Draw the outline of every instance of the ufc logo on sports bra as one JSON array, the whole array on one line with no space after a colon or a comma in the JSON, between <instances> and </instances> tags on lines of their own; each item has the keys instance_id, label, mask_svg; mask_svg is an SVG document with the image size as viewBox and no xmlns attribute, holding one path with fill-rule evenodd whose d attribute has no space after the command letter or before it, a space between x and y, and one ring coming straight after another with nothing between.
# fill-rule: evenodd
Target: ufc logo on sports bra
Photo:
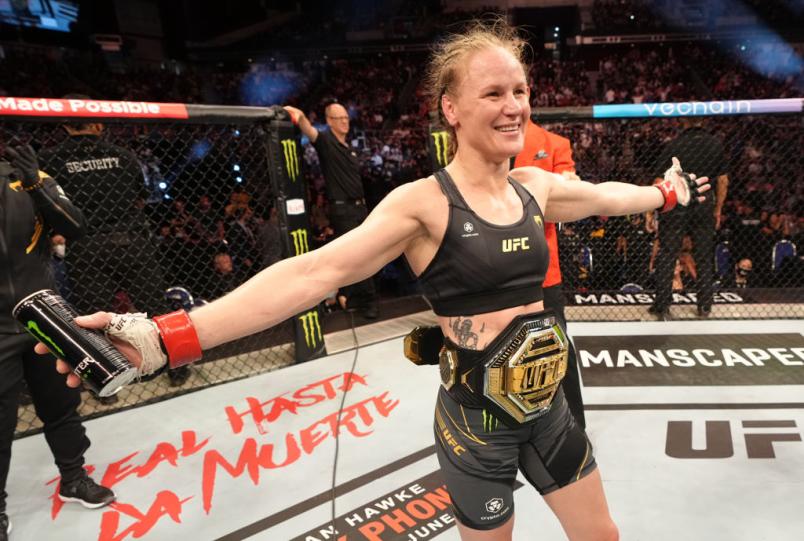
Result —
<instances>
[{"instance_id":1,"label":"ufc logo on sports bra","mask_svg":"<svg viewBox=\"0 0 804 541\"><path fill-rule=\"evenodd\" d=\"M502 249L503 253L529 250L530 248L528 243L529 237L519 237L521 238L503 239L502 242Z\"/></svg>"}]
</instances>

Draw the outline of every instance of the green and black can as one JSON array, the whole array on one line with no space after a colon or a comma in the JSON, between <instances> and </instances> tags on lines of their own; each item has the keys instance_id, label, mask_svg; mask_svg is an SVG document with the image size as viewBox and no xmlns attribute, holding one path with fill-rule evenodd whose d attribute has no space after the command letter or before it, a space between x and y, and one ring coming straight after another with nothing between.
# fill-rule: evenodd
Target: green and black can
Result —
<instances>
[{"instance_id":1,"label":"green and black can","mask_svg":"<svg viewBox=\"0 0 804 541\"><path fill-rule=\"evenodd\" d=\"M13 315L31 335L46 346L51 353L67 362L87 387L102 397L113 395L137 376L137 370L100 330L84 328L76 324L74 320L78 315L74 308L59 295L51 290L46 289L35 292L21 300L13 309Z\"/></svg>"}]
</instances>

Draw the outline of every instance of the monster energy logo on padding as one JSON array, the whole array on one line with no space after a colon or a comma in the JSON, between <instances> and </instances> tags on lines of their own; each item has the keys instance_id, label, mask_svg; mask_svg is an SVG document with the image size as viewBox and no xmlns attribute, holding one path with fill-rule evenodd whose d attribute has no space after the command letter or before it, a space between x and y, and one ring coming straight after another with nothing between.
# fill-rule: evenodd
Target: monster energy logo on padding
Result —
<instances>
[{"instance_id":1,"label":"monster energy logo on padding","mask_svg":"<svg viewBox=\"0 0 804 541\"><path fill-rule=\"evenodd\" d=\"M33 334L42 340L46 342L52 346L59 354L63 356L64 354L63 350L48 336L39 328L36 322L29 320L27 323L27 329Z\"/></svg>"},{"instance_id":2,"label":"monster energy logo on padding","mask_svg":"<svg viewBox=\"0 0 804 541\"><path fill-rule=\"evenodd\" d=\"M288 175L292 182L295 182L299 175L300 171L296 140L292 139L281 140L283 148L286 168Z\"/></svg>"},{"instance_id":3,"label":"monster energy logo on padding","mask_svg":"<svg viewBox=\"0 0 804 541\"><path fill-rule=\"evenodd\" d=\"M311 310L311 311L299 316L305 335L305 341L309 349L314 349L317 343L322 342L322 333L319 321L318 310Z\"/></svg>"},{"instance_id":4,"label":"monster energy logo on padding","mask_svg":"<svg viewBox=\"0 0 804 541\"><path fill-rule=\"evenodd\" d=\"M483 426L484 432L490 432L497 428L498 424L497 418L495 417L484 408L482 412L483 418Z\"/></svg>"},{"instance_id":5,"label":"monster energy logo on padding","mask_svg":"<svg viewBox=\"0 0 804 541\"><path fill-rule=\"evenodd\" d=\"M448 162L449 135L447 131L442 130L440 131L432 132L431 135L433 138L436 155L436 160L439 165L446 166Z\"/></svg>"},{"instance_id":6,"label":"monster energy logo on padding","mask_svg":"<svg viewBox=\"0 0 804 541\"><path fill-rule=\"evenodd\" d=\"M300 255L309 252L308 237L307 228L302 228L291 231L291 235L294 243L295 255Z\"/></svg>"}]
</instances>

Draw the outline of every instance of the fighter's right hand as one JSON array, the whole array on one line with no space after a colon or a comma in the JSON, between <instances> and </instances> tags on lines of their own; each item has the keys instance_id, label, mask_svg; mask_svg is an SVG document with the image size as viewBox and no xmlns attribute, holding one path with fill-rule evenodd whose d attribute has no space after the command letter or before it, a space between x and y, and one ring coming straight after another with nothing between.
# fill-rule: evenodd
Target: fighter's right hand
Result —
<instances>
[{"instance_id":1,"label":"fighter's right hand","mask_svg":"<svg viewBox=\"0 0 804 541\"><path fill-rule=\"evenodd\" d=\"M158 370L168 362L168 358L161 348L159 330L155 322L147 318L142 314L116 314L105 312L97 312L91 315L75 317L75 322L82 327L97 329L103 329L115 347L136 367L141 376L149 375ZM69 386L76 387L80 384L80 380L76 375L71 373L72 368L60 358L57 362L57 371L63 374L68 374L67 381ZM39 342L35 347L35 351L40 354L48 353L47 348Z\"/></svg>"}]
</instances>

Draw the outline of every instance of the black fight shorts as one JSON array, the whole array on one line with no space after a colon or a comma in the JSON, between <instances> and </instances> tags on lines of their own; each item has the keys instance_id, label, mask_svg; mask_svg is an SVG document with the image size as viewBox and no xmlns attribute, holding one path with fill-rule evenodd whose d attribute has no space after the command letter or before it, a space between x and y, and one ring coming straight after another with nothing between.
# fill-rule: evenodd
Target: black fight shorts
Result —
<instances>
[{"instance_id":1,"label":"black fight shorts","mask_svg":"<svg viewBox=\"0 0 804 541\"><path fill-rule=\"evenodd\" d=\"M548 412L531 423L511 429L483 409L464 406L456 401L441 387L436 405L434 426L437 456L457 519L468 527L481 530L489 530L504 524L514 512L513 491L514 482L519 469L540 494L544 495L570 484L591 473L596 467L591 444L582 428L576 424L560 388Z\"/></svg>"}]
</instances>

